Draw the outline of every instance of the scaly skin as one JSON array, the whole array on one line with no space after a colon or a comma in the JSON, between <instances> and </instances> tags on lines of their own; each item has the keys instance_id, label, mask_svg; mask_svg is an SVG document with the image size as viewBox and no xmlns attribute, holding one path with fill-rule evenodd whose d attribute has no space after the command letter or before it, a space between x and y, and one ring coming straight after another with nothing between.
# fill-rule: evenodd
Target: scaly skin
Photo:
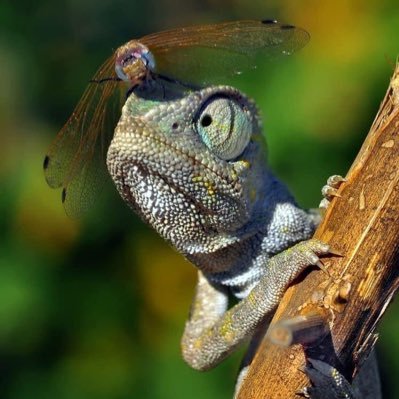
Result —
<instances>
[{"instance_id":1,"label":"scaly skin","mask_svg":"<svg viewBox=\"0 0 399 399\"><path fill-rule=\"evenodd\" d=\"M140 216L200 270L195 297L182 340L182 350L185 361L195 369L204 370L213 367L226 357L241 343L252 336L259 325L271 317L288 285L306 268L319 262L318 255L328 253L328 246L316 240L309 240L315 228L315 218L298 207L287 189L272 173L266 162L265 147L258 114L254 103L234 88L225 86L210 87L197 90L188 90L185 86L153 80L135 90L127 99L108 152L107 163L109 171L121 196ZM240 302L228 310L228 295L234 295Z\"/></svg>"}]
</instances>

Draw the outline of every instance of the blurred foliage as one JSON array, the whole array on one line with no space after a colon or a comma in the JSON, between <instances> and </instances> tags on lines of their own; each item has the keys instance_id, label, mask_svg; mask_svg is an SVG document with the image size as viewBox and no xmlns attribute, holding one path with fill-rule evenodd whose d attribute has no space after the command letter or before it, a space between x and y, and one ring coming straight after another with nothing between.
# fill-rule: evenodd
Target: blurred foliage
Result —
<instances>
[{"instance_id":1,"label":"blurred foliage","mask_svg":"<svg viewBox=\"0 0 399 399\"><path fill-rule=\"evenodd\" d=\"M0 201L0 393L2 399L61 399L186 398L230 398L239 361L237 354L209 373L191 371L180 358L179 341L195 283L195 269L138 220L118 197L110 182L99 204L86 218L76 221L67 218L61 206L60 193L47 188L42 173L43 157L50 142L71 112L86 84L100 63L119 45L129 39L170 27L245 18L274 18L303 27L311 33L311 43L295 56L259 68L257 73L244 75L233 82L256 100L262 114L269 145L270 161L276 171L289 185L304 207L316 206L320 198L319 190L328 175L346 172L366 134L384 94L399 48L399 9L396 0L318 1L200 0L80 1L73 0L51 1L3 0L0 4L0 127L1 134L0 161L1 196ZM394 304L388 311L382 326L379 350L386 398L399 398L399 387L394 379L399 369L397 336L399 320Z\"/></svg>"}]
</instances>

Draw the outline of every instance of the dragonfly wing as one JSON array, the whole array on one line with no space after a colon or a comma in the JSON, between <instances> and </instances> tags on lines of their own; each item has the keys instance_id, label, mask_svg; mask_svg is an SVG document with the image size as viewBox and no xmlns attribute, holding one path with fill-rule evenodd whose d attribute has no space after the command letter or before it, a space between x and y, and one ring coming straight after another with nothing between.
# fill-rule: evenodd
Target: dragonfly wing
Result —
<instances>
[{"instance_id":1,"label":"dragonfly wing","mask_svg":"<svg viewBox=\"0 0 399 399\"><path fill-rule=\"evenodd\" d=\"M166 56L158 57L156 72L162 76L166 76L175 80L188 83L201 84L221 83L222 78L240 74L244 71L255 69L256 65L253 59L244 54L211 48L199 47L193 47L191 48L180 48L175 50L172 54L168 52Z\"/></svg>"},{"instance_id":2,"label":"dragonfly wing","mask_svg":"<svg viewBox=\"0 0 399 399\"><path fill-rule=\"evenodd\" d=\"M177 29L150 35L144 37L139 41L147 46L153 54L156 62L156 70L159 74L185 81L199 81L206 82L213 81L223 76L237 74L256 67L258 58L286 56L291 54L305 45L308 41L310 36L306 31L300 28L271 21L238 21L212 25L196 26L187 28Z\"/></svg>"},{"instance_id":3,"label":"dragonfly wing","mask_svg":"<svg viewBox=\"0 0 399 399\"><path fill-rule=\"evenodd\" d=\"M102 65L87 88L74 111L51 145L49 151L44 160L44 171L46 180L50 187L54 188L63 187L63 200L65 208L69 216L74 217L80 215L96 197L105 167L105 154L112 136L114 128L119 117L123 97L118 89L119 82L115 80L114 66L115 62L113 55Z\"/></svg>"},{"instance_id":4,"label":"dragonfly wing","mask_svg":"<svg viewBox=\"0 0 399 399\"><path fill-rule=\"evenodd\" d=\"M62 200L66 214L72 218L80 218L90 207L100 192L105 178L106 180L106 169L105 162L102 152L96 151L91 159L84 164L76 177L69 181L62 189Z\"/></svg>"}]
</instances>

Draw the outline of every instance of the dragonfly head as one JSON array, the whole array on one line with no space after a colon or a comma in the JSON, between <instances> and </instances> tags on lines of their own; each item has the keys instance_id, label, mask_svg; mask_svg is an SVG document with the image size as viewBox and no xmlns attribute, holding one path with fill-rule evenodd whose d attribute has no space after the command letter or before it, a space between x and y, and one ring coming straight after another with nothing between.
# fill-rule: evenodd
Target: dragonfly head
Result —
<instances>
[{"instance_id":1,"label":"dragonfly head","mask_svg":"<svg viewBox=\"0 0 399 399\"><path fill-rule=\"evenodd\" d=\"M115 70L118 77L122 80L131 82L134 84L141 81L152 72L155 70L155 61L153 55L146 46L134 40L132 40L120 47L116 52Z\"/></svg>"}]
</instances>

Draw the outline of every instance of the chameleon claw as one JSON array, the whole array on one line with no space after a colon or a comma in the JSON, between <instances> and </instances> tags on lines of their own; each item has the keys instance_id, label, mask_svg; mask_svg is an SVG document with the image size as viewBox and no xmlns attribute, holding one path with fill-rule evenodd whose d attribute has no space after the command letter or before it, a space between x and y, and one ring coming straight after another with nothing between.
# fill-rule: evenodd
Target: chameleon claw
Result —
<instances>
[{"instance_id":1,"label":"chameleon claw","mask_svg":"<svg viewBox=\"0 0 399 399\"><path fill-rule=\"evenodd\" d=\"M298 369L299 371L305 374L306 374L306 365L301 365L303 366L299 366Z\"/></svg>"},{"instance_id":2,"label":"chameleon claw","mask_svg":"<svg viewBox=\"0 0 399 399\"><path fill-rule=\"evenodd\" d=\"M319 208L325 211L328 207L333 198L339 198L343 197L339 194L338 195L338 190L341 186L343 183L347 181L348 180L339 175L332 175L334 176L330 176L327 180L327 184L323 186L321 191L323 198L323 199L320 203Z\"/></svg>"},{"instance_id":3,"label":"chameleon claw","mask_svg":"<svg viewBox=\"0 0 399 399\"><path fill-rule=\"evenodd\" d=\"M332 255L339 257L344 257L345 255L341 252L335 249L330 247L328 252L331 256Z\"/></svg>"},{"instance_id":4,"label":"chameleon claw","mask_svg":"<svg viewBox=\"0 0 399 399\"><path fill-rule=\"evenodd\" d=\"M347 182L347 179L339 175L331 175L327 180L327 185L332 187L334 188L338 188L340 187L342 183Z\"/></svg>"},{"instance_id":5,"label":"chameleon claw","mask_svg":"<svg viewBox=\"0 0 399 399\"><path fill-rule=\"evenodd\" d=\"M324 265L319 259L315 264L317 267L329 276L330 276L330 274L326 267Z\"/></svg>"},{"instance_id":6,"label":"chameleon claw","mask_svg":"<svg viewBox=\"0 0 399 399\"><path fill-rule=\"evenodd\" d=\"M310 398L308 389L306 387L301 389L300 389L295 392L295 394L306 398Z\"/></svg>"},{"instance_id":7,"label":"chameleon claw","mask_svg":"<svg viewBox=\"0 0 399 399\"><path fill-rule=\"evenodd\" d=\"M330 198L336 197L340 198L341 197L340 193L339 195L336 188L328 185L324 185L322 189L322 196L327 199L332 199Z\"/></svg>"}]
</instances>

